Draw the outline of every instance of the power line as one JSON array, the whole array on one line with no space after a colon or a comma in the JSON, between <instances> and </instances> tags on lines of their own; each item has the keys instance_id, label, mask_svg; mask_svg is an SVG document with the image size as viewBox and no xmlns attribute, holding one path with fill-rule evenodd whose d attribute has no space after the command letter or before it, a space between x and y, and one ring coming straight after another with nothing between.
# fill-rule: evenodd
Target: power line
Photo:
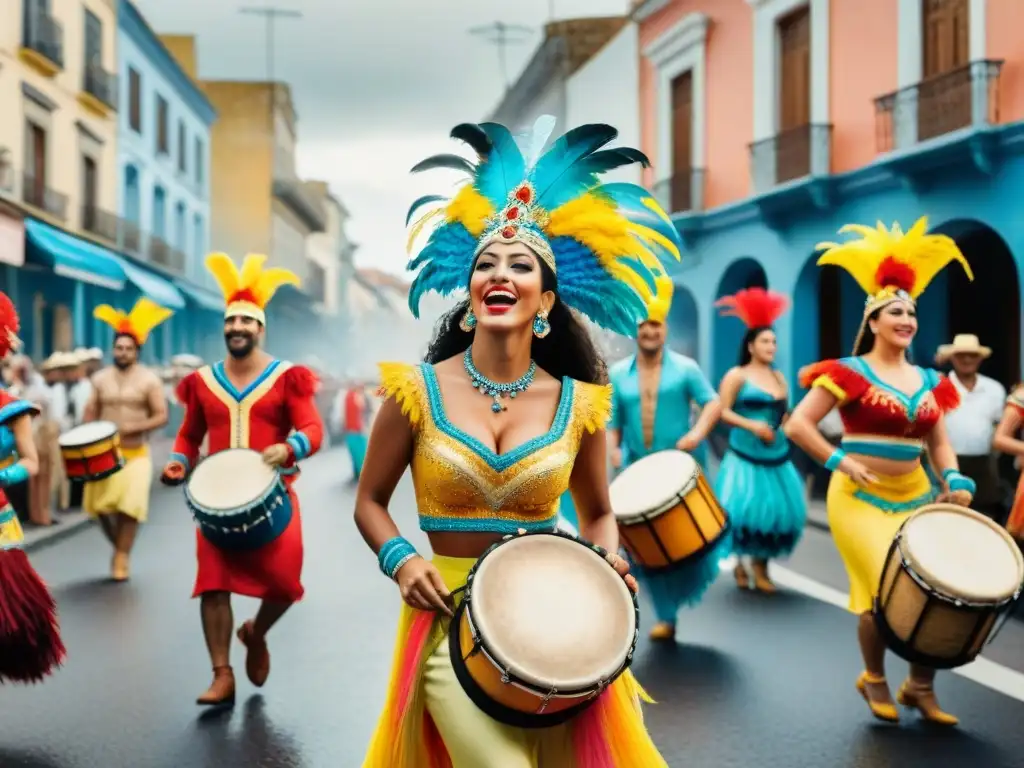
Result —
<instances>
[{"instance_id":1,"label":"power line","mask_svg":"<svg viewBox=\"0 0 1024 768\"><path fill-rule=\"evenodd\" d=\"M505 23L500 21L496 21L491 24L472 28L468 32L475 36L480 37L497 47L501 72L506 91L510 88L511 84L508 72L507 55L507 46L514 44L523 44L535 31L530 27Z\"/></svg>"},{"instance_id":2,"label":"power line","mask_svg":"<svg viewBox=\"0 0 1024 768\"><path fill-rule=\"evenodd\" d=\"M299 19L303 14L299 11L270 6L266 7L255 7L247 6L239 9L240 13L248 15L261 16L265 18L266 22L267 48L267 78L270 83L274 83L274 67L275 29L277 20L283 18Z\"/></svg>"}]
</instances>

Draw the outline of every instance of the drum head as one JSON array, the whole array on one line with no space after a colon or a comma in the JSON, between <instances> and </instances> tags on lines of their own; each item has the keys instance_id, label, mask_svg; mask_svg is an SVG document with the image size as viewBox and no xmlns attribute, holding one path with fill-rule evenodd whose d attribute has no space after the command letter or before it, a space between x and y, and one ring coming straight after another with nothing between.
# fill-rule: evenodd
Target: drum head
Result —
<instances>
[{"instance_id":1,"label":"drum head","mask_svg":"<svg viewBox=\"0 0 1024 768\"><path fill-rule=\"evenodd\" d=\"M261 498L278 479L278 472L263 461L260 453L249 449L229 449L211 455L200 462L189 478L187 485L188 494L195 503L209 511L228 511L243 507Z\"/></svg>"},{"instance_id":2,"label":"drum head","mask_svg":"<svg viewBox=\"0 0 1024 768\"><path fill-rule=\"evenodd\" d=\"M633 645L637 627L634 600L624 581L597 552L577 541L556 535L529 535L504 542L480 561L472 583L470 614L495 661L522 680L542 688L555 687L562 691L584 690L614 675L624 664Z\"/></svg>"},{"instance_id":3,"label":"drum head","mask_svg":"<svg viewBox=\"0 0 1024 768\"><path fill-rule=\"evenodd\" d=\"M972 510L949 504L937 504L923 507L903 525L903 551L911 566L935 589L952 597L974 602L1001 602L1013 596L1024 580L1024 559L1019 549L1005 530L988 518Z\"/></svg>"},{"instance_id":4,"label":"drum head","mask_svg":"<svg viewBox=\"0 0 1024 768\"><path fill-rule=\"evenodd\" d=\"M645 514L657 514L674 504L677 495L687 493L692 489L699 470L697 463L688 453L676 450L668 450L652 454L627 467L611 484L609 491L612 509L617 519L621 522L637 518Z\"/></svg>"},{"instance_id":5,"label":"drum head","mask_svg":"<svg viewBox=\"0 0 1024 768\"><path fill-rule=\"evenodd\" d=\"M58 438L58 445L70 447L87 445L102 440L111 438L117 434L117 427L112 421L96 421L80 425L69 430Z\"/></svg>"}]
</instances>

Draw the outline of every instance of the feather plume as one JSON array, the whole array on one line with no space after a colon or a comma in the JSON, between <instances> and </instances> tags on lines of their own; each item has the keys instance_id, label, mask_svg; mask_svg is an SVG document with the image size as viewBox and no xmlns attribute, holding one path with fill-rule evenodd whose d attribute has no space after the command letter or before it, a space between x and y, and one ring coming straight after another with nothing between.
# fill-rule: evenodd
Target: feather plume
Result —
<instances>
[{"instance_id":1,"label":"feather plume","mask_svg":"<svg viewBox=\"0 0 1024 768\"><path fill-rule=\"evenodd\" d=\"M486 134L491 142L492 148L487 157L481 160L477 173L476 188L483 195L488 198L496 209L502 208L513 190L526 177L526 165L522 154L510 131L504 126L494 123L484 123L479 126Z\"/></svg>"},{"instance_id":2,"label":"feather plume","mask_svg":"<svg viewBox=\"0 0 1024 768\"><path fill-rule=\"evenodd\" d=\"M456 126L452 129L450 137L463 142L470 146L477 154L479 159L482 159L489 155L493 147L491 140L483 129L479 125L468 123L464 123Z\"/></svg>"},{"instance_id":3,"label":"feather plume","mask_svg":"<svg viewBox=\"0 0 1024 768\"><path fill-rule=\"evenodd\" d=\"M415 213L421 208L426 205L437 202L447 202L449 198L439 195L424 195L413 202L408 211L406 219L406 226L408 227Z\"/></svg>"},{"instance_id":4,"label":"feather plume","mask_svg":"<svg viewBox=\"0 0 1024 768\"><path fill-rule=\"evenodd\" d=\"M208 255L205 262L206 268L214 277L226 301L240 290L240 277L238 269L234 262L226 253L216 252Z\"/></svg>"},{"instance_id":5,"label":"feather plume","mask_svg":"<svg viewBox=\"0 0 1024 768\"><path fill-rule=\"evenodd\" d=\"M453 154L440 154L431 157L419 162L411 169L410 173L417 173L434 169L446 169L464 172L472 176L476 170L476 166L465 158L461 156Z\"/></svg>"},{"instance_id":6,"label":"feather plume","mask_svg":"<svg viewBox=\"0 0 1024 768\"><path fill-rule=\"evenodd\" d=\"M173 311L159 305L144 296L138 300L130 312L126 313L107 304L100 305L95 308L93 314L94 318L101 321L113 328L116 334L131 336L139 346L144 345L153 329L173 315Z\"/></svg>"},{"instance_id":7,"label":"feather plume","mask_svg":"<svg viewBox=\"0 0 1024 768\"><path fill-rule=\"evenodd\" d=\"M789 300L785 295L766 289L756 287L742 290L731 296L727 296L715 302L715 307L722 307L721 316L725 317L732 316L737 317L749 328L771 327L782 314L788 309Z\"/></svg>"},{"instance_id":8,"label":"feather plume","mask_svg":"<svg viewBox=\"0 0 1024 768\"><path fill-rule=\"evenodd\" d=\"M263 310L281 286L286 285L301 286L301 281L297 275L289 270L281 268L263 269L268 257L262 254L247 254L240 271L228 255L220 252L210 254L206 260L207 269L214 275L222 292L226 306L236 302L246 302L255 304Z\"/></svg>"},{"instance_id":9,"label":"feather plume","mask_svg":"<svg viewBox=\"0 0 1024 768\"><path fill-rule=\"evenodd\" d=\"M0 358L5 357L10 350L15 346L16 336L20 329L20 321L15 307L10 298L4 293L0 292Z\"/></svg>"},{"instance_id":10,"label":"feather plume","mask_svg":"<svg viewBox=\"0 0 1024 768\"><path fill-rule=\"evenodd\" d=\"M577 163L617 137L618 131L609 125L594 124L580 126L568 132L556 141L537 163L531 174L531 179L537 192L538 203L546 209L551 210L585 191L595 184L591 174Z\"/></svg>"},{"instance_id":11,"label":"feather plume","mask_svg":"<svg viewBox=\"0 0 1024 768\"><path fill-rule=\"evenodd\" d=\"M526 153L527 167L532 168L537 162L541 156L552 134L556 124L556 119L550 115L541 115L536 119L529 137L529 147Z\"/></svg>"}]
</instances>

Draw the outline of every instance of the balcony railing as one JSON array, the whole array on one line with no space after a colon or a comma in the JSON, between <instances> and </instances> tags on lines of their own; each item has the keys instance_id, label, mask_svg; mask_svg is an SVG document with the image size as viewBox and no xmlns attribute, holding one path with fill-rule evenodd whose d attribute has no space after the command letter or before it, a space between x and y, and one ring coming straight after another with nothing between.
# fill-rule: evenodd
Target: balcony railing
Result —
<instances>
[{"instance_id":1,"label":"balcony railing","mask_svg":"<svg viewBox=\"0 0 1024 768\"><path fill-rule=\"evenodd\" d=\"M771 138L749 144L754 194L761 194L780 184L805 177L826 175L830 172L832 124L809 124L784 131Z\"/></svg>"},{"instance_id":2,"label":"balcony railing","mask_svg":"<svg viewBox=\"0 0 1024 768\"><path fill-rule=\"evenodd\" d=\"M999 122L999 86L1003 60L978 60L958 69L924 80L919 83L885 95L875 99L878 150L883 152L910 147L918 143L972 126L992 125Z\"/></svg>"},{"instance_id":3,"label":"balcony railing","mask_svg":"<svg viewBox=\"0 0 1024 768\"><path fill-rule=\"evenodd\" d=\"M86 203L81 208L81 229L111 242L117 242L119 221L117 216L93 204Z\"/></svg>"},{"instance_id":4,"label":"balcony railing","mask_svg":"<svg viewBox=\"0 0 1024 768\"><path fill-rule=\"evenodd\" d=\"M142 233L137 223L123 218L119 218L119 237L118 241L120 249L127 253L138 257L142 257Z\"/></svg>"},{"instance_id":5,"label":"balcony railing","mask_svg":"<svg viewBox=\"0 0 1024 768\"><path fill-rule=\"evenodd\" d=\"M694 211L699 211L703 209L704 169L691 169L686 171L680 171L671 176L656 183L653 188L654 196L662 207L669 213L680 213Z\"/></svg>"},{"instance_id":6,"label":"balcony railing","mask_svg":"<svg viewBox=\"0 0 1024 768\"><path fill-rule=\"evenodd\" d=\"M23 14L22 48L36 54L51 65L53 72L64 70L64 34L62 25L46 12L40 9L34 3L25 3Z\"/></svg>"},{"instance_id":7,"label":"balcony railing","mask_svg":"<svg viewBox=\"0 0 1024 768\"><path fill-rule=\"evenodd\" d=\"M168 270L180 273L184 271L185 256L156 235L149 235L148 256L151 263Z\"/></svg>"},{"instance_id":8,"label":"balcony railing","mask_svg":"<svg viewBox=\"0 0 1024 768\"><path fill-rule=\"evenodd\" d=\"M83 91L92 96L104 105L113 110L117 109L118 82L116 75L106 71L99 65L89 65L84 69L83 82Z\"/></svg>"},{"instance_id":9,"label":"balcony railing","mask_svg":"<svg viewBox=\"0 0 1024 768\"><path fill-rule=\"evenodd\" d=\"M22 199L25 203L45 212L61 222L65 222L67 218L68 197L46 186L45 180L30 174L24 174L22 181Z\"/></svg>"}]
</instances>

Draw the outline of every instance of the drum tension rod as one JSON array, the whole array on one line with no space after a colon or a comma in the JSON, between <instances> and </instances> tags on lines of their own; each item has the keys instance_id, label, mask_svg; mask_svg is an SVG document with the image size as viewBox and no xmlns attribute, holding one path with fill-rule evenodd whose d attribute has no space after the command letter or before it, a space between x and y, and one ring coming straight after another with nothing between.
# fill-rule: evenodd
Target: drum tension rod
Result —
<instances>
[{"instance_id":1,"label":"drum tension rod","mask_svg":"<svg viewBox=\"0 0 1024 768\"><path fill-rule=\"evenodd\" d=\"M588 700L593 700L600 696L604 691L608 684L607 680L601 679L598 680L596 689L592 692Z\"/></svg>"},{"instance_id":2,"label":"drum tension rod","mask_svg":"<svg viewBox=\"0 0 1024 768\"><path fill-rule=\"evenodd\" d=\"M550 701L554 696L557 692L557 688L551 688L549 692L543 698L539 708L536 712L536 714L542 714L546 709Z\"/></svg>"}]
</instances>

